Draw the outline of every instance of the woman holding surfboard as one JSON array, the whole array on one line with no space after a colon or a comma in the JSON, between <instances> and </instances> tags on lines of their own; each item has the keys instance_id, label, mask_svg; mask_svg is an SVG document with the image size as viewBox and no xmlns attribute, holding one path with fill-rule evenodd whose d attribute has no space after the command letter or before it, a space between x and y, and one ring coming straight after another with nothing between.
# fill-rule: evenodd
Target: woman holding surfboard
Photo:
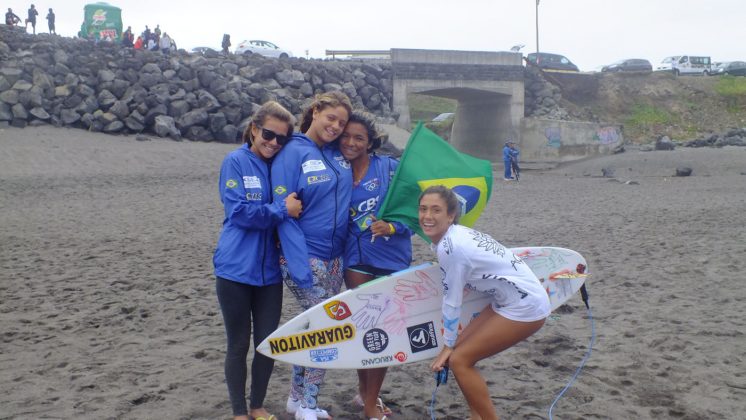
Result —
<instances>
[{"instance_id":1,"label":"woman holding surfboard","mask_svg":"<svg viewBox=\"0 0 746 420\"><path fill-rule=\"evenodd\" d=\"M219 185L225 216L222 229L213 260L216 278L216 291L223 316L227 339L227 347L224 368L234 419L261 419L270 420L275 418L262 407L275 360L254 352L251 370L250 412L247 408L245 392L247 377L247 359L253 327L254 343L259 344L278 327L281 314L283 287L279 263L279 250L276 244L275 228L282 220L299 217L302 206L295 193L288 194L284 200L272 202L269 176L270 162L287 141L292 132L295 119L290 112L276 102L271 101L264 104L253 116L243 136L245 144L227 155L222 164Z\"/></svg>"},{"instance_id":2,"label":"woman holding surfboard","mask_svg":"<svg viewBox=\"0 0 746 420\"><path fill-rule=\"evenodd\" d=\"M456 193L444 186L431 186L421 194L419 202L419 223L424 233L432 242L431 248L436 252L443 275L444 294L442 307L444 347L431 364L431 369L437 373L447 365L453 373L470 407L472 418L487 420L498 419L486 383L474 366L477 362L507 349L529 337L541 328L551 309L549 298L536 276L522 260L488 235L458 224L461 206ZM493 295L493 301L459 333L459 320L464 289L478 290Z\"/></svg>"},{"instance_id":3,"label":"woman holding surfboard","mask_svg":"<svg viewBox=\"0 0 746 420\"><path fill-rule=\"evenodd\" d=\"M352 106L349 99L344 93L333 91L317 95L303 113L300 130L274 160L272 166L272 180L274 201L283 201L291 191L296 191L303 202L303 215L298 219L288 219L277 227L283 255L280 261L283 280L304 310L312 307L339 292L343 281L343 259L352 186L352 177L349 163L342 155L335 141L340 137L348 121ZM294 366L291 390L285 409L299 420L314 420L318 418L329 418L329 414L317 406L319 391L325 375L325 369Z\"/></svg>"},{"instance_id":4,"label":"woman holding surfboard","mask_svg":"<svg viewBox=\"0 0 746 420\"><path fill-rule=\"evenodd\" d=\"M345 256L345 284L349 290L374 279L408 268L412 260L411 239L412 231L401 223L375 219L375 215L386 195L390 181L394 174L399 162L393 158L375 155L375 150L380 147L384 139L377 130L372 114L355 110L351 115L340 140L340 149L345 158L351 163L353 175L353 186ZM372 419L385 419L391 412L380 399L379 394L386 372L385 368L358 369L359 385L359 394L354 398L357 404L363 405L366 417Z\"/></svg>"}]
</instances>

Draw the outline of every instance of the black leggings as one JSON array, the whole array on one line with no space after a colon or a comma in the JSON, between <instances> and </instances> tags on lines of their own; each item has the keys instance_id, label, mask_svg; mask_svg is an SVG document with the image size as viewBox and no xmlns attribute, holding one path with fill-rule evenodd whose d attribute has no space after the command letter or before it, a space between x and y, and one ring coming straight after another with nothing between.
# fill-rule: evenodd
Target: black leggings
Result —
<instances>
[{"instance_id":1,"label":"black leggings","mask_svg":"<svg viewBox=\"0 0 746 420\"><path fill-rule=\"evenodd\" d=\"M217 277L216 290L224 321L227 339L227 348L224 366L226 380L234 416L248 414L245 395L247 376L247 357L250 345L253 317L254 335L254 348L277 328L281 316L283 287L282 283L266 286L253 286ZM250 408L262 408L269 381L274 365L274 360L254 351L251 373Z\"/></svg>"}]
</instances>

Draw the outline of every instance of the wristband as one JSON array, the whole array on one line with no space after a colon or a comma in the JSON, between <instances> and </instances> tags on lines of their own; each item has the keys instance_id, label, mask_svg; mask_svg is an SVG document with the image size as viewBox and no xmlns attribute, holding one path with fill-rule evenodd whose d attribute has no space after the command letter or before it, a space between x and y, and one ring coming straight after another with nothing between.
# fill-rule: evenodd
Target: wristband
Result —
<instances>
[{"instance_id":1,"label":"wristband","mask_svg":"<svg viewBox=\"0 0 746 420\"><path fill-rule=\"evenodd\" d=\"M390 229L389 234L390 235L394 235L396 232L396 230L393 224L392 223L388 223Z\"/></svg>"}]
</instances>

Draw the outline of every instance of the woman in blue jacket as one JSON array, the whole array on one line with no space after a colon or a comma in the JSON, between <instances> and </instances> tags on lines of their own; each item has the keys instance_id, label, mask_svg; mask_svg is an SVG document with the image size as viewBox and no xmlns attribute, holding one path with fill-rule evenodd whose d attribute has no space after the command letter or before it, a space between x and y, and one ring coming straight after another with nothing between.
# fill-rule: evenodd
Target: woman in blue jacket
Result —
<instances>
[{"instance_id":1,"label":"woman in blue jacket","mask_svg":"<svg viewBox=\"0 0 746 420\"><path fill-rule=\"evenodd\" d=\"M504 171L504 180L508 181L515 179L517 180L519 175L518 171L519 171L517 162L519 151L515 147L515 143L511 140L506 141L503 149ZM515 177L512 176L512 171L515 170Z\"/></svg>"},{"instance_id":2,"label":"woman in blue jacket","mask_svg":"<svg viewBox=\"0 0 746 420\"><path fill-rule=\"evenodd\" d=\"M270 101L263 105L253 116L244 134L244 145L226 156L221 167L219 187L225 214L222 230L213 259L216 278L216 290L226 328L227 348L224 368L234 419L249 419L245 393L247 377L247 359L253 323L255 347L277 328L281 314L283 287L279 264L279 252L275 232L276 226L286 219L299 217L302 206L295 193L289 194L282 200L272 201L269 172L270 162L288 140L293 131L294 117L277 102ZM251 418L274 418L262 407L275 360L255 352L252 363L251 375L250 410Z\"/></svg>"},{"instance_id":3,"label":"woman in blue jacket","mask_svg":"<svg viewBox=\"0 0 746 420\"><path fill-rule=\"evenodd\" d=\"M384 137L377 132L373 115L360 111L353 111L340 141L340 149L345 158L351 163L353 174L353 186L345 258L345 281L347 288L351 289L379 277L408 268L412 258L411 239L412 231L400 222L379 220L375 216L386 195L389 185L399 163L393 158L375 155L375 150L381 146ZM379 398L379 394L387 368L358 369L359 385L359 394L354 398L357 404L363 405L366 418L381 419L392 413ZM351 318L360 329L369 329L376 325L359 325L369 321Z\"/></svg>"},{"instance_id":4,"label":"woman in blue jacket","mask_svg":"<svg viewBox=\"0 0 746 420\"><path fill-rule=\"evenodd\" d=\"M342 133L351 112L351 104L347 96L340 92L328 92L317 96L303 114L300 129L303 134L295 133L292 139L272 162L272 182L275 201L283 201L290 191L296 191L304 207L303 216L297 219L287 219L277 227L283 255L280 263L284 281L303 309L307 309L338 293L343 280L343 259L352 185L350 165L342 155L335 141ZM294 366L292 386L286 409L298 419L329 418L328 412L317 407L317 398L326 370Z\"/></svg>"}]
</instances>

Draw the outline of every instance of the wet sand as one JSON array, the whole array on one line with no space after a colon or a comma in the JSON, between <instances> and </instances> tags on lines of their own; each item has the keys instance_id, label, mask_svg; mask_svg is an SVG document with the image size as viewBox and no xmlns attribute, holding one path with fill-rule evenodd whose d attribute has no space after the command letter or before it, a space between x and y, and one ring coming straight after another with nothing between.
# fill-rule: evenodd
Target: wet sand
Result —
<instances>
[{"instance_id":1,"label":"wet sand","mask_svg":"<svg viewBox=\"0 0 746 420\"><path fill-rule=\"evenodd\" d=\"M212 276L212 255L223 219L217 188L217 175L223 156L237 145L135 139L48 127L0 130L0 372L0 418L230 419L230 407L223 377L224 333ZM740 417L746 408L746 322L744 318L746 299L746 147L720 149L678 149L672 152L629 152L562 165L550 170L524 171L520 183L503 181L498 165L492 200L476 227L509 246L547 245L576 249L587 258L592 275L588 285L597 338L588 365L553 410L554 417L564 419L730 419ZM572 375L586 350L592 332L584 305L578 296L552 315L544 328L529 340L480 364L501 418L546 418L550 404ZM425 363L390 369L382 394L398 419L426 419L435 382ZM356 391L356 375L348 371L329 371L319 403L338 419L363 418L351 401ZM453 378L437 392L436 413L438 419L461 419L469 412ZM277 363L265 406L283 420L291 368ZM434 259L422 240L415 239L415 263ZM282 314L285 321L299 312L294 298L287 292ZM691 166L691 177L672 177L677 166ZM617 179L601 178L601 168L614 168Z\"/></svg>"}]
</instances>

